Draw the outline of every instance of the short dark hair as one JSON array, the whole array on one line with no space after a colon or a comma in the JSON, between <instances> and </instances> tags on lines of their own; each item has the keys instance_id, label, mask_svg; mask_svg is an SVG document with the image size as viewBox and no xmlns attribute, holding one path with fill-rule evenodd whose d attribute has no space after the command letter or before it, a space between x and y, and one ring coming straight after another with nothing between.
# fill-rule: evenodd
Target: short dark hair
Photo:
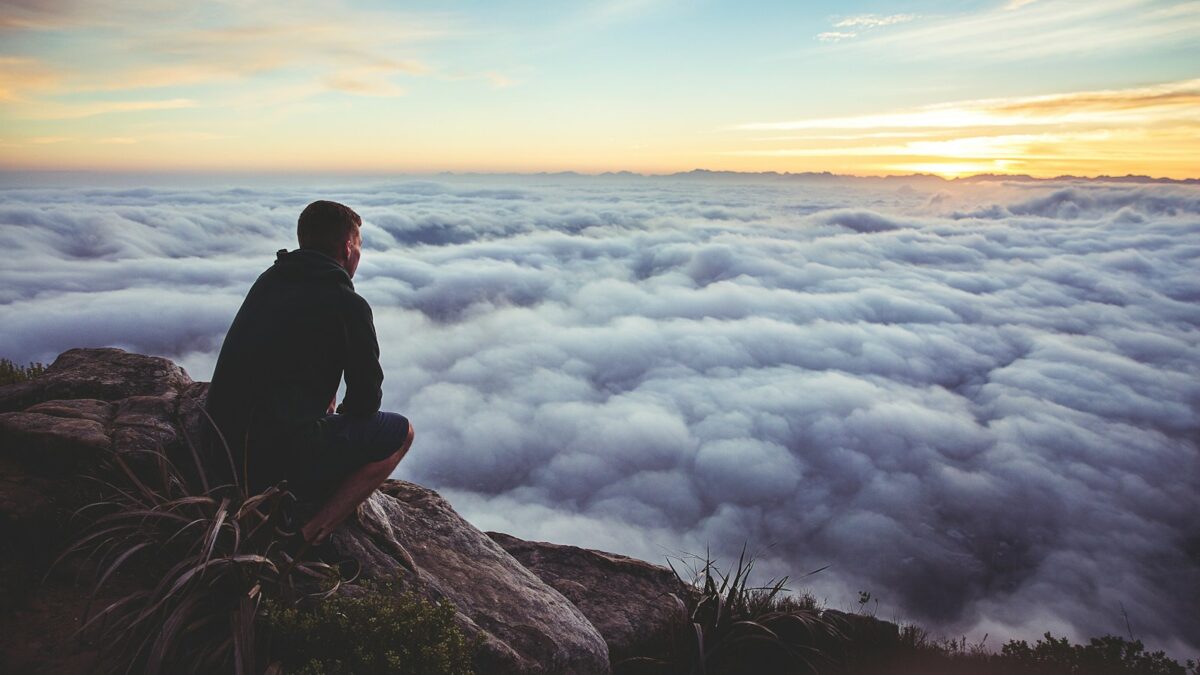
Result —
<instances>
[{"instance_id":1,"label":"short dark hair","mask_svg":"<svg viewBox=\"0 0 1200 675\"><path fill-rule=\"evenodd\" d=\"M360 236L361 218L357 213L345 205L333 201L319 200L311 203L303 210L298 220L297 233L300 247L317 250L335 257L342 246L354 236Z\"/></svg>"}]
</instances>

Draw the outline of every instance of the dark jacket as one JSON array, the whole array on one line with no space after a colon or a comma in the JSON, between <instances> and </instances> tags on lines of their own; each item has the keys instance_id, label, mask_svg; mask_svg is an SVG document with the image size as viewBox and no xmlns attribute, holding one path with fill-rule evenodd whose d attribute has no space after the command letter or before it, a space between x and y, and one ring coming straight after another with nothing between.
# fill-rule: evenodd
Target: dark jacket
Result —
<instances>
[{"instance_id":1,"label":"dark jacket","mask_svg":"<svg viewBox=\"0 0 1200 675\"><path fill-rule=\"evenodd\" d=\"M314 435L317 420L325 416L344 373L347 391L337 412L356 417L369 417L380 409L383 376L371 309L366 301L356 293L349 275L333 258L312 249L298 249L294 251L279 250L275 264L260 275L248 293L225 338L212 379L206 407L233 453L239 473L248 470L251 488L260 489L287 476L287 462L304 461L299 449Z\"/></svg>"}]
</instances>

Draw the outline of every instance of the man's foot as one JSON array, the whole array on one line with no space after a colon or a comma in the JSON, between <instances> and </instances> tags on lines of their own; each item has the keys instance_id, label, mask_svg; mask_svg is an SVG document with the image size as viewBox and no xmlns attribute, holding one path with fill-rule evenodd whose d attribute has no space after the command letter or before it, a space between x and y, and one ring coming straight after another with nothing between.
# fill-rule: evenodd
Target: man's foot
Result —
<instances>
[{"instance_id":1,"label":"man's foot","mask_svg":"<svg viewBox=\"0 0 1200 675\"><path fill-rule=\"evenodd\" d=\"M320 541L313 541L305 536L302 530L288 539L285 544L285 551L293 558L303 560L315 560L331 564L336 564L340 557L327 537Z\"/></svg>"}]
</instances>

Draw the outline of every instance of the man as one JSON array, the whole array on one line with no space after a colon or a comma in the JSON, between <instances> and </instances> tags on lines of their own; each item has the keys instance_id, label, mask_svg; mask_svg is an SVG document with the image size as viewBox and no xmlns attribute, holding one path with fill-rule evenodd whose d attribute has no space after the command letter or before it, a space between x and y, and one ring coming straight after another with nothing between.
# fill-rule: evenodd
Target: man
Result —
<instances>
[{"instance_id":1,"label":"man","mask_svg":"<svg viewBox=\"0 0 1200 675\"><path fill-rule=\"evenodd\" d=\"M305 542L319 544L388 477L413 443L413 430L405 416L380 411L383 376L371 309L351 283L361 256L361 218L350 208L332 201L316 201L306 207L298 219L298 250L279 250L275 264L260 275L249 291L224 340L209 390L207 409L231 452L239 477L255 492L284 480L301 501L320 507L301 529ZM334 412L336 392L344 374L346 395Z\"/></svg>"}]
</instances>

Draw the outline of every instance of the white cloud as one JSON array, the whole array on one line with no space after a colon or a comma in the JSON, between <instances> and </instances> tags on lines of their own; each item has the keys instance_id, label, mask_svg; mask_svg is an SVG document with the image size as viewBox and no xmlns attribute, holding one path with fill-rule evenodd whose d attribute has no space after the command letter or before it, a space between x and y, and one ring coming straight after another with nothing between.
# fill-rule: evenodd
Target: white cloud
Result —
<instances>
[{"instance_id":1,"label":"white cloud","mask_svg":"<svg viewBox=\"0 0 1200 675\"><path fill-rule=\"evenodd\" d=\"M685 550L735 555L745 540L765 551L764 570L793 575L828 564L832 567L806 582L834 604L852 602L855 589L872 589L886 613L975 638L1035 637L1051 626L1081 638L1115 631L1121 603L1144 641L1194 652L1199 625L1184 589L1198 587L1196 438L1200 428L1200 284L1192 268L1200 242L1200 194L1195 186L1087 182L942 184L925 181L727 181L529 177L275 187L8 188L0 191L0 335L6 358L46 360L71 346L113 344L176 358L207 379L224 331L253 279L294 236L295 217L309 200L329 197L352 205L365 217L365 249L356 285L374 309L387 376L385 406L409 415L422 433L398 474L442 490L460 511L482 527L655 558Z\"/></svg>"},{"instance_id":2,"label":"white cloud","mask_svg":"<svg viewBox=\"0 0 1200 675\"><path fill-rule=\"evenodd\" d=\"M1148 0L1097 0L1081 3L1070 0L1044 0L1036 2L1018 2L996 5L974 12L933 17L891 30L874 32L855 42L855 48L883 51L891 58L907 60L938 60L980 57L995 61L1010 61L1064 55L1094 54L1188 42L1200 27L1200 7L1195 3L1164 4Z\"/></svg>"},{"instance_id":3,"label":"white cloud","mask_svg":"<svg viewBox=\"0 0 1200 675\"><path fill-rule=\"evenodd\" d=\"M913 14L897 14L891 15L863 14L844 18L833 24L833 28L849 30L842 30L823 32L816 36L819 41L826 42L838 42L846 40L851 40L859 36L860 32L912 21L918 17Z\"/></svg>"},{"instance_id":4,"label":"white cloud","mask_svg":"<svg viewBox=\"0 0 1200 675\"><path fill-rule=\"evenodd\" d=\"M843 19L833 25L837 28L863 28L867 29L880 27L909 22L917 18L916 15L910 14L878 15L879 14L864 14Z\"/></svg>"},{"instance_id":5,"label":"white cloud","mask_svg":"<svg viewBox=\"0 0 1200 675\"><path fill-rule=\"evenodd\" d=\"M851 32L846 32L830 31L817 34L817 40L824 42L838 42L844 40L856 38L857 33Z\"/></svg>"}]
</instances>

